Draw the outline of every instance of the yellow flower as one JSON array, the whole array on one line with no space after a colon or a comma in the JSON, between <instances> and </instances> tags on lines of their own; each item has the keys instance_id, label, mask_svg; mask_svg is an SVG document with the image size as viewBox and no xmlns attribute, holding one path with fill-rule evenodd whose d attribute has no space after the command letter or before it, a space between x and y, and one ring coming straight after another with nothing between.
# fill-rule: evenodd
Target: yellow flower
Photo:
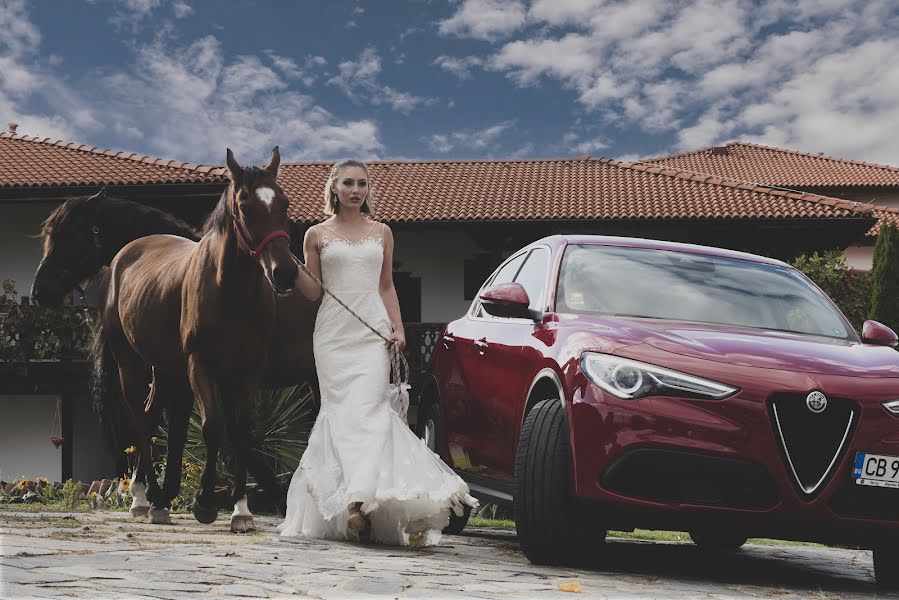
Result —
<instances>
[{"instance_id":1,"label":"yellow flower","mask_svg":"<svg viewBox=\"0 0 899 600\"><path fill-rule=\"evenodd\" d=\"M46 485L47 484L49 484L49 480L45 477L44 476L40 476L36 478L36 481Z\"/></svg>"},{"instance_id":2,"label":"yellow flower","mask_svg":"<svg viewBox=\"0 0 899 600\"><path fill-rule=\"evenodd\" d=\"M127 448L123 451L127 454L131 454L135 452L136 451L136 447L133 445L132 445Z\"/></svg>"}]
</instances>

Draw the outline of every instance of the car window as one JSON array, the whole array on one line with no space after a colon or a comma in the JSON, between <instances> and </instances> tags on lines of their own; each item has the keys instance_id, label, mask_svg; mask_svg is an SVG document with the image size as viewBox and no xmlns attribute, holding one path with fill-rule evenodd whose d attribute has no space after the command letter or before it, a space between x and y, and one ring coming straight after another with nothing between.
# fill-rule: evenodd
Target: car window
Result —
<instances>
[{"instance_id":1,"label":"car window","mask_svg":"<svg viewBox=\"0 0 899 600\"><path fill-rule=\"evenodd\" d=\"M491 286L500 284L513 282L518 271L527 254L526 253L522 253L511 260L500 269L490 284Z\"/></svg>"},{"instance_id":2,"label":"car window","mask_svg":"<svg viewBox=\"0 0 899 600\"><path fill-rule=\"evenodd\" d=\"M558 312L584 313L721 324L817 335L852 340L855 335L846 320L821 292L793 268L740 259L665 250L594 245L570 245L566 249L560 270L556 302Z\"/></svg>"},{"instance_id":3,"label":"car window","mask_svg":"<svg viewBox=\"0 0 899 600\"><path fill-rule=\"evenodd\" d=\"M522 253L510 260L497 271L495 275L484 284L478 294L488 287L504 283L508 283L513 282L527 254L528 253ZM493 318L485 312L481 306L479 301L474 312L474 316L484 318Z\"/></svg>"},{"instance_id":4,"label":"car window","mask_svg":"<svg viewBox=\"0 0 899 600\"><path fill-rule=\"evenodd\" d=\"M527 258L515 279L515 281L521 284L527 293L530 300L530 309L543 310L542 298L545 285L547 269L549 261L549 251L544 248L535 248Z\"/></svg>"}]
</instances>

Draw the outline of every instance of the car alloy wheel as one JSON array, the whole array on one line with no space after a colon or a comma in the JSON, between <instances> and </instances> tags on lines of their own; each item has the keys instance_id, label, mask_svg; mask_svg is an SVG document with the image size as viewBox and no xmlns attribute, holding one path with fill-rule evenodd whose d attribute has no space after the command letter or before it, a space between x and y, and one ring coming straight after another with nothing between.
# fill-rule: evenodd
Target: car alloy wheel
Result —
<instances>
[{"instance_id":1,"label":"car alloy wheel","mask_svg":"<svg viewBox=\"0 0 899 600\"><path fill-rule=\"evenodd\" d=\"M584 563L601 546L606 534L597 521L597 512L574 498L572 487L572 464L566 408L557 398L538 402L528 413L521 431L516 457L514 483L514 510L517 534L523 552L530 561L536 564L556 565Z\"/></svg>"}]
</instances>

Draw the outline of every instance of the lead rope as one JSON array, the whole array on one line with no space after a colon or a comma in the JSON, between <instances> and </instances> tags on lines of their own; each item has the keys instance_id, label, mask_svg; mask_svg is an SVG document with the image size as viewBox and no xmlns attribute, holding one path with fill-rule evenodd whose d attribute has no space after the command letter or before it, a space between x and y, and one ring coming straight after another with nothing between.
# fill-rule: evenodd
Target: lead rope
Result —
<instances>
[{"instance_id":1,"label":"lead rope","mask_svg":"<svg viewBox=\"0 0 899 600\"><path fill-rule=\"evenodd\" d=\"M321 280L312 273L309 270L292 252L291 257L295 264L312 278L317 284L321 286L322 290L329 295L349 312L353 316L379 337L388 343L391 355L390 359L393 382L397 385L403 384L408 386L409 380L409 373L410 369L406 358L395 343L390 343L390 340L366 321L325 286Z\"/></svg>"}]
</instances>

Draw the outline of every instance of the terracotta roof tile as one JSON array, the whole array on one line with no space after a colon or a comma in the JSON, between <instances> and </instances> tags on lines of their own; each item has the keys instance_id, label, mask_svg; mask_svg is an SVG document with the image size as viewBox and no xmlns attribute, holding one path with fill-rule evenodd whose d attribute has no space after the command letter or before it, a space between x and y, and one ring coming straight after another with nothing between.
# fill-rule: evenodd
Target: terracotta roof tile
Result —
<instances>
[{"instance_id":1,"label":"terracotta roof tile","mask_svg":"<svg viewBox=\"0 0 899 600\"><path fill-rule=\"evenodd\" d=\"M137 155L132 153L103 150L83 145L8 133L0 133L0 187L35 187L115 184L208 183L225 181L225 169L220 166L199 167L181 162Z\"/></svg>"},{"instance_id":2,"label":"terracotta roof tile","mask_svg":"<svg viewBox=\"0 0 899 600\"><path fill-rule=\"evenodd\" d=\"M749 181L757 181L770 186L799 188L814 187L899 186L899 168L892 166L845 159L821 154L807 153L735 141L721 147L711 147L665 156L646 159L642 162L668 167L673 167L692 172L709 174Z\"/></svg>"},{"instance_id":3,"label":"terracotta roof tile","mask_svg":"<svg viewBox=\"0 0 899 600\"><path fill-rule=\"evenodd\" d=\"M607 159L575 158L552 160L413 162L374 162L370 164L377 217L388 222L412 222L470 220L527 220L548 219L575 220L684 218L689 219L871 217L872 207L844 200L812 194L795 194L742 182L729 181L642 164L625 163ZM323 190L330 168L326 163L289 163L282 165L279 180L291 200L290 217L301 222L316 222L325 218L321 211Z\"/></svg>"}]
</instances>

